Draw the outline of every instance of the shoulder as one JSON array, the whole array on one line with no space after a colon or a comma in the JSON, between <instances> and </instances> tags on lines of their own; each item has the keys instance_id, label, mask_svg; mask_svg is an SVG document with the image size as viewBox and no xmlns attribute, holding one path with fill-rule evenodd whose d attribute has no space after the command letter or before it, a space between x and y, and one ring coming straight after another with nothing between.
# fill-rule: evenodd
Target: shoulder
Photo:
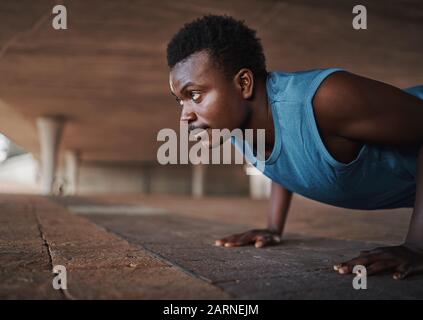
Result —
<instances>
[{"instance_id":1,"label":"shoulder","mask_svg":"<svg viewBox=\"0 0 423 320\"><path fill-rule=\"evenodd\" d=\"M339 71L331 74L322 81L313 98L312 104L316 119L325 130L334 134L342 135L343 129L351 123L370 116L377 110L367 107L370 103L374 104L373 100L377 96L381 97L377 105L383 105L388 96L383 92L389 90L391 86L381 82L345 71Z\"/></svg>"},{"instance_id":2,"label":"shoulder","mask_svg":"<svg viewBox=\"0 0 423 320\"><path fill-rule=\"evenodd\" d=\"M313 98L312 103L314 113L319 126L331 134L347 138L374 141L381 140L381 136L394 128L400 128L404 132L413 130L414 134L422 126L418 124L423 115L423 101L415 96L389 84L344 71L340 71L332 74L323 80Z\"/></svg>"},{"instance_id":3,"label":"shoulder","mask_svg":"<svg viewBox=\"0 0 423 320\"><path fill-rule=\"evenodd\" d=\"M301 70L292 72L280 71L275 71L269 72L266 82L268 93L272 99L276 100L293 101L300 102L313 96L323 80L333 73L343 69L335 68L326 68L324 69L317 69Z\"/></svg>"}]
</instances>

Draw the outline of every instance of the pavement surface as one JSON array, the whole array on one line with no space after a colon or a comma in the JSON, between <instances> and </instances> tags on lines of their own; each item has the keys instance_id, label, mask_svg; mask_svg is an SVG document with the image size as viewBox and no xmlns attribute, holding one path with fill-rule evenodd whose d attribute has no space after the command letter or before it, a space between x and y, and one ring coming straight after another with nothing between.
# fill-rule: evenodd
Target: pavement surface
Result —
<instances>
[{"instance_id":1,"label":"pavement surface","mask_svg":"<svg viewBox=\"0 0 423 320\"><path fill-rule=\"evenodd\" d=\"M6 197L0 196L0 229L0 299L182 299L207 298L220 299L229 297L221 289L188 275L174 266L154 257L149 253L108 232L84 219L70 213L63 207L41 197ZM52 285L53 277L52 270L55 265L64 265L67 270L67 290L55 290Z\"/></svg>"},{"instance_id":2,"label":"pavement surface","mask_svg":"<svg viewBox=\"0 0 423 320\"><path fill-rule=\"evenodd\" d=\"M266 219L267 202L238 198L217 198L195 199L165 196L50 197L1 195L0 203L0 299L41 299L419 299L423 298L423 276L417 276L401 281L394 281L389 274L367 277L367 290L355 290L352 285L353 275L340 276L331 269L333 264L353 257L363 250L377 246L401 243L409 222L411 209L365 212L332 207L295 196L290 212L283 243L278 246L260 249L250 247L228 248L214 247L214 240L233 233L264 226ZM52 286L53 275L52 268L56 265L63 265L67 268L68 290L55 290Z\"/></svg>"}]
</instances>

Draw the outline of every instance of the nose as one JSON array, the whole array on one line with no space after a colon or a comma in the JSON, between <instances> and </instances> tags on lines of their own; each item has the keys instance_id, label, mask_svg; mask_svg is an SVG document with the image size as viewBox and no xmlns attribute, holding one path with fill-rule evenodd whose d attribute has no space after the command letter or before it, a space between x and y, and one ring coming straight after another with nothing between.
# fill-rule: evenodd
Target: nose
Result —
<instances>
[{"instance_id":1,"label":"nose","mask_svg":"<svg viewBox=\"0 0 423 320\"><path fill-rule=\"evenodd\" d=\"M184 106L181 113L180 121L186 121L189 123L190 123L196 120L197 118L196 114L191 110L185 106Z\"/></svg>"}]
</instances>

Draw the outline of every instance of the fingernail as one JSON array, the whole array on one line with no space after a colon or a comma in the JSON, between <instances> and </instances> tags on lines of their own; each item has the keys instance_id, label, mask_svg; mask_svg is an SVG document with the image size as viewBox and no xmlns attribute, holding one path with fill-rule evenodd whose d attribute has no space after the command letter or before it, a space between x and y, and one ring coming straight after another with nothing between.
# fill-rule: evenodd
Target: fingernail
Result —
<instances>
[{"instance_id":1,"label":"fingernail","mask_svg":"<svg viewBox=\"0 0 423 320\"><path fill-rule=\"evenodd\" d=\"M233 245L230 243L225 243L224 246L226 247L230 247Z\"/></svg>"},{"instance_id":2,"label":"fingernail","mask_svg":"<svg viewBox=\"0 0 423 320\"><path fill-rule=\"evenodd\" d=\"M340 270L338 269L341 268L341 265L339 264L337 264L333 266L334 270L336 271Z\"/></svg>"},{"instance_id":3,"label":"fingernail","mask_svg":"<svg viewBox=\"0 0 423 320\"><path fill-rule=\"evenodd\" d=\"M256 248L260 248L263 247L264 243L260 241L258 242L256 242L255 245Z\"/></svg>"},{"instance_id":4,"label":"fingernail","mask_svg":"<svg viewBox=\"0 0 423 320\"><path fill-rule=\"evenodd\" d=\"M402 278L400 273L396 273L393 275L393 279L398 280L400 280Z\"/></svg>"},{"instance_id":5,"label":"fingernail","mask_svg":"<svg viewBox=\"0 0 423 320\"><path fill-rule=\"evenodd\" d=\"M218 240L219 241L215 241L215 246L221 246L222 244L222 242Z\"/></svg>"},{"instance_id":6,"label":"fingernail","mask_svg":"<svg viewBox=\"0 0 423 320\"><path fill-rule=\"evenodd\" d=\"M344 274L347 273L347 269L344 267L340 268L339 267L338 271L340 274Z\"/></svg>"}]
</instances>

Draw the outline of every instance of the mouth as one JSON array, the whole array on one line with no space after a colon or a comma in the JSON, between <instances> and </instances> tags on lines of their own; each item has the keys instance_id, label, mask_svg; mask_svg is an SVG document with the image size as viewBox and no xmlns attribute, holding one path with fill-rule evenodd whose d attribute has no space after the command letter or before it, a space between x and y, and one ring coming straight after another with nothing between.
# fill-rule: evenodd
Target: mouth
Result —
<instances>
[{"instance_id":1,"label":"mouth","mask_svg":"<svg viewBox=\"0 0 423 320\"><path fill-rule=\"evenodd\" d=\"M194 138L198 141L204 135L211 133L211 129L209 126L205 125L193 126L195 125L189 125L188 129L190 133L194 131L198 131L194 134Z\"/></svg>"},{"instance_id":2,"label":"mouth","mask_svg":"<svg viewBox=\"0 0 423 320\"><path fill-rule=\"evenodd\" d=\"M205 125L200 125L196 126L192 124L189 124L188 127L188 131L190 132L197 129L201 129L206 130L210 128L210 127L204 124Z\"/></svg>"}]
</instances>

